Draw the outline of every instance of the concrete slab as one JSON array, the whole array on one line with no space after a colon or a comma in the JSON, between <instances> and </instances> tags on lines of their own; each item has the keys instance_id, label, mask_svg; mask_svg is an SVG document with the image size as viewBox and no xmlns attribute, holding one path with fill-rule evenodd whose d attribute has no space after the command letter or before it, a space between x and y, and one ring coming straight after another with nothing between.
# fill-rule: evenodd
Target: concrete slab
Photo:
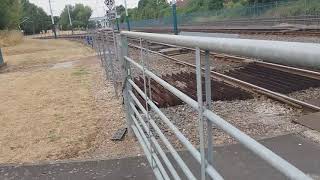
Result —
<instances>
[{"instance_id":1,"label":"concrete slab","mask_svg":"<svg viewBox=\"0 0 320 180\"><path fill-rule=\"evenodd\" d=\"M154 179L153 173L144 157L135 157L131 158L111 160L100 160L78 161L72 161L49 164L25 165L12 165L0 167L0 179L3 180L70 180L111 180L134 179Z\"/></svg>"},{"instance_id":2,"label":"concrete slab","mask_svg":"<svg viewBox=\"0 0 320 180\"><path fill-rule=\"evenodd\" d=\"M108 179L155 179L152 172L143 156L133 158L129 158L117 160L83 161L75 162L67 162L52 164L5 166L0 167L0 179L26 179L30 180L39 179L53 180L66 179L71 180ZM249 180L253 179L266 180L275 180L286 179L283 175L256 156L249 152L242 145L236 144L222 147L215 147L215 152L214 156L215 166L225 179ZM320 146L298 135L287 135L263 140L260 142L293 164L300 169L316 179L320 179ZM199 165L191 156L188 152L183 151L179 153L197 177L199 177ZM182 174L181 169L177 171ZM186 177L181 176L184 180ZM178 165L174 164L175 168ZM172 159L169 154L167 155Z\"/></svg>"},{"instance_id":3,"label":"concrete slab","mask_svg":"<svg viewBox=\"0 0 320 180\"><path fill-rule=\"evenodd\" d=\"M302 116L295 120L293 121L295 122L310 128L311 129L315 130L320 132L320 112L316 112L318 113L313 113L305 115Z\"/></svg>"}]
</instances>

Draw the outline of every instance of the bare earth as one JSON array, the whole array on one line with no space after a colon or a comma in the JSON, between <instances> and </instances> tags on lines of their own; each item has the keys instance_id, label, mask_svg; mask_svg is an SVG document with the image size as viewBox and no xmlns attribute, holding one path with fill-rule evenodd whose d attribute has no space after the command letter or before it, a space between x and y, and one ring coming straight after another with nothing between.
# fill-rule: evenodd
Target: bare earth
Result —
<instances>
[{"instance_id":1,"label":"bare earth","mask_svg":"<svg viewBox=\"0 0 320 180\"><path fill-rule=\"evenodd\" d=\"M140 154L140 148L133 138L127 137L123 142L113 142L109 139L118 128L125 126L125 122L121 103L119 99L114 98L112 85L105 81L104 75L98 59L94 57L94 51L79 43L62 40L37 40L25 39L21 44L3 49L4 58L8 65L0 71L0 163L18 163L93 157L98 152L103 152L103 157L110 158ZM128 148L132 149L128 154Z\"/></svg>"}]
</instances>

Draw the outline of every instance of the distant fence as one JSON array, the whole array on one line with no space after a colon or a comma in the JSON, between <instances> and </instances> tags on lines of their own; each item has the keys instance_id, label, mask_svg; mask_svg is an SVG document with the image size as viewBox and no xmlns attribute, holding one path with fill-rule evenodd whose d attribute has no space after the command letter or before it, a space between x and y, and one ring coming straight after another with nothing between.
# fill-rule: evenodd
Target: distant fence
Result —
<instances>
[{"instance_id":1,"label":"distant fence","mask_svg":"<svg viewBox=\"0 0 320 180\"><path fill-rule=\"evenodd\" d=\"M247 6L243 6L231 8L226 8L219 10L214 11L198 12L186 14L178 14L177 17L179 26L191 25L195 26L206 25L235 25L229 23L237 20L237 25L247 25L248 23L252 23L252 19L258 25L267 21L258 21L262 19L265 20L269 20L269 24L262 24L265 25L272 25L277 22L282 20L282 21L286 22L285 19L292 20L288 22L293 22L292 18L293 19L299 19L294 23L303 24L313 24L307 19L312 18L319 17L320 11L320 1L316 0L280 0L275 2L265 3L257 3L253 5ZM166 17L158 18L156 19L134 20L131 21L131 28L156 27L171 27L173 23L173 16L168 16ZM126 29L126 24L123 23L119 26L123 29ZM286 8L291 6L291 9Z\"/></svg>"}]
</instances>

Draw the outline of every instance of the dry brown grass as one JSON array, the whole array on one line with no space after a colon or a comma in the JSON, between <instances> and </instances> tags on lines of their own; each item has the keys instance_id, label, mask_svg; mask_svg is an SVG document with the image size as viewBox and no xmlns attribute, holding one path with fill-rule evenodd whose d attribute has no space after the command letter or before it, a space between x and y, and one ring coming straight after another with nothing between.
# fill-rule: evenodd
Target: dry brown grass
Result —
<instances>
[{"instance_id":1,"label":"dry brown grass","mask_svg":"<svg viewBox=\"0 0 320 180\"><path fill-rule=\"evenodd\" d=\"M4 60L7 64L7 66L10 71L20 69L27 68L44 65L50 65L55 63L68 61L94 55L94 51L90 48L82 45L82 44L65 40L46 40L28 39L24 39L23 42L15 46L8 47L3 49Z\"/></svg>"},{"instance_id":2,"label":"dry brown grass","mask_svg":"<svg viewBox=\"0 0 320 180\"><path fill-rule=\"evenodd\" d=\"M17 31L0 31L0 47L6 47L15 45L21 43L22 39L23 41L23 36L21 32Z\"/></svg>"},{"instance_id":3,"label":"dry brown grass","mask_svg":"<svg viewBox=\"0 0 320 180\"><path fill-rule=\"evenodd\" d=\"M113 90L111 86L103 87L104 89L100 92L106 93L103 101L97 102L97 79L103 80L101 68L97 59L92 57L87 57L93 55L93 51L78 43L61 40L24 40L22 43L14 47L10 47L4 48L5 58L8 64L7 71L0 73L0 163L11 163L32 162L46 160L66 159L73 158L82 157L90 151L99 146L96 142L101 142L105 138L109 139L114 130L124 125L123 114L120 101L113 97ZM129 140L120 144L112 143L105 152L116 153L113 146L122 147L126 147L125 144L132 146L136 142ZM106 126L109 131L110 137L106 137L102 135L103 139L97 139L102 132L102 125L108 125L113 124L113 128ZM52 68L56 63L67 61L73 62L70 67L58 66L58 68ZM99 87L104 86L101 82ZM107 119L112 122L106 122Z\"/></svg>"}]
</instances>

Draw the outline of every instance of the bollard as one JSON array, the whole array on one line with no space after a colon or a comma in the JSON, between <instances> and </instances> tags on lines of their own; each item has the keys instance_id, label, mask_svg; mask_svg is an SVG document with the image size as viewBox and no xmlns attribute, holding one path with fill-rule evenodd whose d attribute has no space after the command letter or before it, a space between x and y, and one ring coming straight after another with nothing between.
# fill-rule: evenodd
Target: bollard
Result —
<instances>
[{"instance_id":1,"label":"bollard","mask_svg":"<svg viewBox=\"0 0 320 180\"><path fill-rule=\"evenodd\" d=\"M2 54L1 47L0 49L0 67L5 66L5 65Z\"/></svg>"}]
</instances>

